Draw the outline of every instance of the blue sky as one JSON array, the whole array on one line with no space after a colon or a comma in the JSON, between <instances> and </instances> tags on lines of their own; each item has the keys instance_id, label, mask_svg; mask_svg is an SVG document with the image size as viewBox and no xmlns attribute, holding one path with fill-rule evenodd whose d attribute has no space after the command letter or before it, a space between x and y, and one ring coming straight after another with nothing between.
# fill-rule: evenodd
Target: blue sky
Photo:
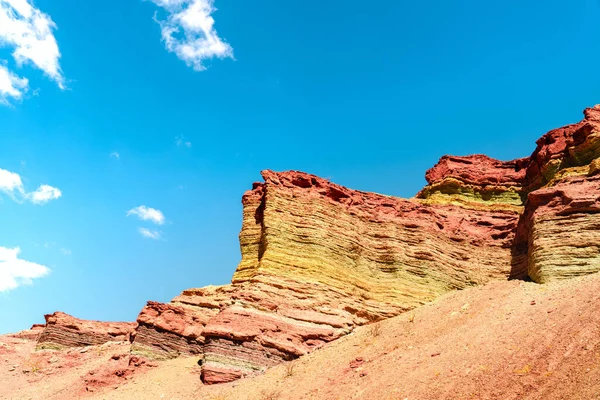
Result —
<instances>
[{"instance_id":1,"label":"blue sky","mask_svg":"<svg viewBox=\"0 0 600 400\"><path fill-rule=\"evenodd\" d=\"M73 0L0 0L0 333L20 330L43 320L43 314L61 310L81 318L133 321L147 300L167 301L186 288L228 283L239 259L238 233L241 226L241 197L263 169L308 171L353 188L406 197L414 195L424 184L424 172L444 154L485 153L504 160L529 155L538 136L552 128L581 119L581 110L600 101L598 20L600 4L597 0L488 2L474 1L348 1L341 2L216 0L213 9L207 0L124 0L104 2Z\"/></svg>"}]
</instances>

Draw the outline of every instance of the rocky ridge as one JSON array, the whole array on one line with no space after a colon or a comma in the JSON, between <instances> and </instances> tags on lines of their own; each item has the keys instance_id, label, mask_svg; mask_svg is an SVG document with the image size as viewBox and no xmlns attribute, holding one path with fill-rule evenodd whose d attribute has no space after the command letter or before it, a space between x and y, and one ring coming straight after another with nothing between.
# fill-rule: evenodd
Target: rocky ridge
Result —
<instances>
[{"instance_id":1,"label":"rocky ridge","mask_svg":"<svg viewBox=\"0 0 600 400\"><path fill-rule=\"evenodd\" d=\"M313 175L295 171L279 173L263 170L263 182L257 182L243 197L243 221L240 239L242 258L230 285L187 290L167 304L149 302L141 312L130 338L133 352L156 358L171 358L183 355L196 355L202 359L202 380L207 383L222 383L260 372L285 360L291 360L351 332L355 327L397 315L430 301L447 292L497 280L528 278L541 283L600 271L599 231L600 189L600 105L585 111L584 121L545 134L530 157L504 162L481 155L462 157L444 156L426 175L428 184L414 199L402 199L348 189ZM71 329L69 323L47 323L39 341L60 344L96 340L93 326L83 332ZM126 338L127 334L102 336L101 341L116 337Z\"/></svg>"},{"instance_id":2,"label":"rocky ridge","mask_svg":"<svg viewBox=\"0 0 600 400\"><path fill-rule=\"evenodd\" d=\"M104 344L108 342L130 342L133 333L136 327L136 323L124 322L102 322L98 321L82 320L61 312L56 312L52 314L45 315L46 322L37 340L37 349L59 349L75 347L81 347ZM34 325L31 329L35 332L41 329L41 325Z\"/></svg>"}]
</instances>

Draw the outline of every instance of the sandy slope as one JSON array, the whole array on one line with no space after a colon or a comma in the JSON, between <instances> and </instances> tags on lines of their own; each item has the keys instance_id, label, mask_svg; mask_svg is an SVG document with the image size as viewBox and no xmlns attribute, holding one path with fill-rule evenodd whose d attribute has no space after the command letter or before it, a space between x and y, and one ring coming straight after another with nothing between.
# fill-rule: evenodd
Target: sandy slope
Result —
<instances>
[{"instance_id":1,"label":"sandy slope","mask_svg":"<svg viewBox=\"0 0 600 400\"><path fill-rule=\"evenodd\" d=\"M72 351L69 357L51 352L43 355L42 368L35 372L7 371L18 359L23 365L40 354L30 355L32 341L5 337L0 338L0 399L68 399L72 398L115 399L238 399L242 400L299 399L600 399L600 274L588 277L543 286L519 281L501 282L450 294L416 310L373 326L364 327L326 347L296 361L274 368L263 375L221 386L202 386L194 359L180 359L160 363L155 367L143 366L116 380L107 378L113 371L111 355L124 349L91 349L83 353ZM90 387L89 370L104 378ZM47 361L52 357L61 358L51 364ZM54 367L62 362L63 368Z\"/></svg>"}]
</instances>

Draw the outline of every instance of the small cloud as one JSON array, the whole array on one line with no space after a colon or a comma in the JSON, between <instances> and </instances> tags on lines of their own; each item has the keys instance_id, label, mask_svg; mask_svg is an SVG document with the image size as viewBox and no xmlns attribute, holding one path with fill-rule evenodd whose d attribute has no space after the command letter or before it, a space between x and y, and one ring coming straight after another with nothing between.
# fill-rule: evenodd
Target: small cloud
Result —
<instances>
[{"instance_id":1,"label":"small cloud","mask_svg":"<svg viewBox=\"0 0 600 400\"><path fill-rule=\"evenodd\" d=\"M109 156L112 158L119 159L120 159L120 154L117 152L112 152L112 154L111 152Z\"/></svg>"},{"instance_id":2,"label":"small cloud","mask_svg":"<svg viewBox=\"0 0 600 400\"><path fill-rule=\"evenodd\" d=\"M191 148L192 144L191 142L184 139L183 135L180 135L176 137L176 142L177 146L185 146L189 148Z\"/></svg>"},{"instance_id":3,"label":"small cloud","mask_svg":"<svg viewBox=\"0 0 600 400\"><path fill-rule=\"evenodd\" d=\"M29 83L27 79L18 77L17 75L10 71L4 65L0 64L0 104L5 105L10 105L9 99L20 101L28 89Z\"/></svg>"},{"instance_id":4,"label":"small cloud","mask_svg":"<svg viewBox=\"0 0 600 400\"><path fill-rule=\"evenodd\" d=\"M57 188L47 185L41 185L37 190L28 194L30 201L35 204L44 204L51 200L57 199L62 196L62 192Z\"/></svg>"},{"instance_id":5,"label":"small cloud","mask_svg":"<svg viewBox=\"0 0 600 400\"><path fill-rule=\"evenodd\" d=\"M139 232L143 237L152 239L157 240L161 238L161 233L158 231L140 227L138 230Z\"/></svg>"},{"instance_id":6,"label":"small cloud","mask_svg":"<svg viewBox=\"0 0 600 400\"><path fill-rule=\"evenodd\" d=\"M213 5L214 0L150 0L157 5L166 10L168 14L166 20L160 21L155 17L155 21L160 24L162 38L168 51L174 53L189 66L198 71L205 71L204 61L215 57L222 58L233 58L233 48L219 37L214 27L214 20L212 15L216 10Z\"/></svg>"},{"instance_id":7,"label":"small cloud","mask_svg":"<svg viewBox=\"0 0 600 400\"><path fill-rule=\"evenodd\" d=\"M128 211L126 216L134 215L138 216L142 220L147 220L159 225L163 225L165 220L163 213L159 210L142 205Z\"/></svg>"},{"instance_id":8,"label":"small cloud","mask_svg":"<svg viewBox=\"0 0 600 400\"><path fill-rule=\"evenodd\" d=\"M24 188L22 180L19 174L2 169L0 169L0 192L5 194L17 202L21 202L24 200L28 200L34 204L44 204L51 200L57 199L62 196L62 192L57 188L45 184L40 186L36 191L27 193Z\"/></svg>"},{"instance_id":9,"label":"small cloud","mask_svg":"<svg viewBox=\"0 0 600 400\"><path fill-rule=\"evenodd\" d=\"M72 251L70 249L62 248L60 250L62 254L68 256L72 255Z\"/></svg>"},{"instance_id":10,"label":"small cloud","mask_svg":"<svg viewBox=\"0 0 600 400\"><path fill-rule=\"evenodd\" d=\"M19 255L21 251L19 247L12 248L8 248L0 246L0 292L12 290L24 284L31 284L32 280L46 276L51 271L46 266L20 259Z\"/></svg>"},{"instance_id":11,"label":"small cloud","mask_svg":"<svg viewBox=\"0 0 600 400\"><path fill-rule=\"evenodd\" d=\"M0 169L0 192L3 192L11 197L17 194L23 195L25 193L23 184L21 178L19 174L2 169Z\"/></svg>"}]
</instances>

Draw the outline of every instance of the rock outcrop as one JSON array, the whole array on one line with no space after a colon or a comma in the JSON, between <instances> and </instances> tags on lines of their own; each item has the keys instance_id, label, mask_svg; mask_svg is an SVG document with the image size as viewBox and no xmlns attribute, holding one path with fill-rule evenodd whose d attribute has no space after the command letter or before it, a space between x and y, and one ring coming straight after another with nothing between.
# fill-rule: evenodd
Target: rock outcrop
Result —
<instances>
[{"instance_id":1,"label":"rock outcrop","mask_svg":"<svg viewBox=\"0 0 600 400\"><path fill-rule=\"evenodd\" d=\"M239 238L242 258L230 284L187 290L167 304L149 301L137 318L137 325L81 321L59 313L49 315L39 346L80 346L114 340L131 340L133 352L156 358L172 358L182 355L197 355L201 360L203 382L211 384L231 381L298 357L351 332L355 327L396 315L430 301L447 292L496 280L529 278L539 283L593 273L600 270L600 106L586 110L584 121L552 131L541 137L531 157L502 162L480 154L463 157L445 156L425 174L428 184L411 200L348 189L321 178L301 172L262 172L263 179L243 195L243 222Z\"/></svg>"},{"instance_id":2,"label":"rock outcrop","mask_svg":"<svg viewBox=\"0 0 600 400\"><path fill-rule=\"evenodd\" d=\"M231 295L231 288L227 286L210 286L204 288L187 290L167 304L150 301L142 310L137 319L138 326L135 333L132 348L134 352L160 359L176 357L180 355L194 355L203 353L202 347L206 341L203 335L204 327L208 321L227 305L232 304Z\"/></svg>"},{"instance_id":3,"label":"rock outcrop","mask_svg":"<svg viewBox=\"0 0 600 400\"><path fill-rule=\"evenodd\" d=\"M528 198L515 243L515 251L527 254L526 264L529 277L540 284L554 280L578 276L600 271L600 229L600 175L600 105L584 111L585 118L581 122L548 132L537 141L537 147L530 159L523 185L528 192Z\"/></svg>"},{"instance_id":4,"label":"rock outcrop","mask_svg":"<svg viewBox=\"0 0 600 400\"><path fill-rule=\"evenodd\" d=\"M95 345L100 345L109 342L129 342L136 326L136 323L120 322L102 322L98 321L82 320L61 312L56 312L52 314L45 315L46 324L38 339L37 349L60 349L70 347L79 347Z\"/></svg>"},{"instance_id":5,"label":"rock outcrop","mask_svg":"<svg viewBox=\"0 0 600 400\"><path fill-rule=\"evenodd\" d=\"M520 208L485 199L466 211L462 204L416 199L408 200L348 189L312 175L294 171L283 173L263 171L264 182L257 184L243 196L244 216L240 239L242 259L230 285L214 288L188 290L168 304L149 302L138 318L139 327L133 345L134 350L161 357L183 354L203 354L203 380L209 384L229 381L304 354L350 332L356 326L393 316L429 301L448 291L485 283L492 279L508 279L511 273L511 248L519 217Z\"/></svg>"},{"instance_id":6,"label":"rock outcrop","mask_svg":"<svg viewBox=\"0 0 600 400\"><path fill-rule=\"evenodd\" d=\"M529 163L527 158L503 162L484 155L473 155L465 157L443 156L438 163L426 173L427 186L416 197L426 199L428 203L453 204L474 208L488 204L494 204L498 207L519 211L523 204L525 195L523 185L526 172L525 168Z\"/></svg>"}]
</instances>

